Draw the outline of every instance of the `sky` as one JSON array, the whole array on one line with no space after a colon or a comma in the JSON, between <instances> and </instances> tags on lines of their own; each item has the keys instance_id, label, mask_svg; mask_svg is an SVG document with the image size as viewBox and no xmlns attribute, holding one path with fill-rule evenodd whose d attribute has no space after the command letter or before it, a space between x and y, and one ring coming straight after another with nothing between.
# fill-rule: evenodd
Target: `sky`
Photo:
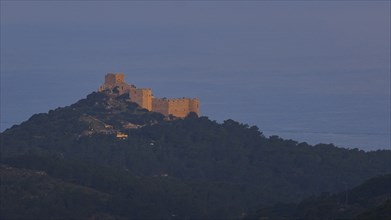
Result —
<instances>
[{"instance_id":1,"label":"sky","mask_svg":"<svg viewBox=\"0 0 391 220\"><path fill-rule=\"evenodd\" d=\"M98 89L107 72L124 72L126 81L141 88L145 87L152 88L155 97L199 97L201 114L219 122L230 119L256 126L267 136L274 135L312 144L331 143L341 147L369 150L390 149L390 1L209 1L80 1L1 1L0 40L1 88L1 131L26 120L34 114L69 105Z\"/></svg>"}]
</instances>

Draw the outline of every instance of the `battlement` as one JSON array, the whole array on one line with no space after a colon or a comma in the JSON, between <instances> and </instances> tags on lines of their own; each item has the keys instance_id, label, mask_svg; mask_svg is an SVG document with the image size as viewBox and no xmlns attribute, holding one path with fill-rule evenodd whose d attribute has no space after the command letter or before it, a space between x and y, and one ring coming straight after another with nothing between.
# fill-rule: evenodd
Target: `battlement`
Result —
<instances>
[{"instance_id":1,"label":"battlement","mask_svg":"<svg viewBox=\"0 0 391 220\"><path fill-rule=\"evenodd\" d=\"M108 91L120 95L128 92L131 101L136 103L142 107L150 111L158 112L166 116L172 115L176 117L185 118L191 111L199 115L199 98L176 98L172 99L162 98L157 98L153 97L152 93L152 89L148 88L137 88L134 85L128 84L124 81L124 73L108 73L105 77L105 81L103 85L99 87L98 92Z\"/></svg>"}]
</instances>

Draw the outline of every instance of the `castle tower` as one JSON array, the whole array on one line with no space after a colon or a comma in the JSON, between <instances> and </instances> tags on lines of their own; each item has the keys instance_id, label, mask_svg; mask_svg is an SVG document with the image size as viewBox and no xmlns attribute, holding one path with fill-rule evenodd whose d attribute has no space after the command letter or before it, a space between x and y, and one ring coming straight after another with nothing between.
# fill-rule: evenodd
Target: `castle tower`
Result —
<instances>
[{"instance_id":1,"label":"castle tower","mask_svg":"<svg viewBox=\"0 0 391 220\"><path fill-rule=\"evenodd\" d=\"M193 112L197 114L198 115L200 115L199 110L199 99L197 98L193 98L195 99L191 99L189 102L189 112Z\"/></svg>"},{"instance_id":2,"label":"castle tower","mask_svg":"<svg viewBox=\"0 0 391 220\"><path fill-rule=\"evenodd\" d=\"M108 73L107 75L106 73L105 80L105 84L107 85L114 86L115 84L124 83L124 73Z\"/></svg>"},{"instance_id":3,"label":"castle tower","mask_svg":"<svg viewBox=\"0 0 391 220\"><path fill-rule=\"evenodd\" d=\"M148 88L143 89L133 88L129 90L129 92L131 101L135 102L141 106L142 107L150 111L152 111L153 107L152 106L152 90Z\"/></svg>"},{"instance_id":4,"label":"castle tower","mask_svg":"<svg viewBox=\"0 0 391 220\"><path fill-rule=\"evenodd\" d=\"M105 90L111 90L116 87L117 87L118 90L120 94L123 94L132 86L125 83L124 78L124 74L122 73L109 73L105 75L105 81L103 85L99 87L98 91L101 92Z\"/></svg>"}]
</instances>

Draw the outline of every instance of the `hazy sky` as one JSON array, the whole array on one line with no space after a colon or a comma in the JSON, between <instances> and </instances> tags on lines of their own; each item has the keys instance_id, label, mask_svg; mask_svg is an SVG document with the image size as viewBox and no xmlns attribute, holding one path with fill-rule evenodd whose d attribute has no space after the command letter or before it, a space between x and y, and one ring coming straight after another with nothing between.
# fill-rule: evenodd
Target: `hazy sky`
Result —
<instances>
[{"instance_id":1,"label":"hazy sky","mask_svg":"<svg viewBox=\"0 0 391 220\"><path fill-rule=\"evenodd\" d=\"M230 118L259 127L267 135L274 134L314 144L319 142L333 143L339 146L366 149L390 148L390 1L332 1L328 2L288 1L272 2L268 1L226 2L222 1L180 2L85 1L81 2L53 1L1 1L1 130L28 119L32 114L71 104L98 88L106 72L125 72L126 81L140 87L151 87L156 97L199 97L201 101L201 113L214 120L221 121Z\"/></svg>"}]
</instances>

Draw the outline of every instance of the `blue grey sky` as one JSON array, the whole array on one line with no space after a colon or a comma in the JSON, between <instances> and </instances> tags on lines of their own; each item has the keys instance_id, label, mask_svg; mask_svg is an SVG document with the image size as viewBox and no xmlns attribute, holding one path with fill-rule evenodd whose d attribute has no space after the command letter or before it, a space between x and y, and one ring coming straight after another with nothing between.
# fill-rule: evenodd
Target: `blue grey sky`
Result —
<instances>
[{"instance_id":1,"label":"blue grey sky","mask_svg":"<svg viewBox=\"0 0 391 220\"><path fill-rule=\"evenodd\" d=\"M243 2L223 1L170 1L166 2L114 1L16 1L1 1L1 131L27 119L33 114L72 104L98 88L106 72L124 72L128 82L140 87L151 87L156 97L199 97L201 101L201 114L220 122L229 118L257 126L267 135L277 135L311 143L333 143L339 146L369 150L390 148L390 1L314 1L247 1Z\"/></svg>"}]
</instances>

